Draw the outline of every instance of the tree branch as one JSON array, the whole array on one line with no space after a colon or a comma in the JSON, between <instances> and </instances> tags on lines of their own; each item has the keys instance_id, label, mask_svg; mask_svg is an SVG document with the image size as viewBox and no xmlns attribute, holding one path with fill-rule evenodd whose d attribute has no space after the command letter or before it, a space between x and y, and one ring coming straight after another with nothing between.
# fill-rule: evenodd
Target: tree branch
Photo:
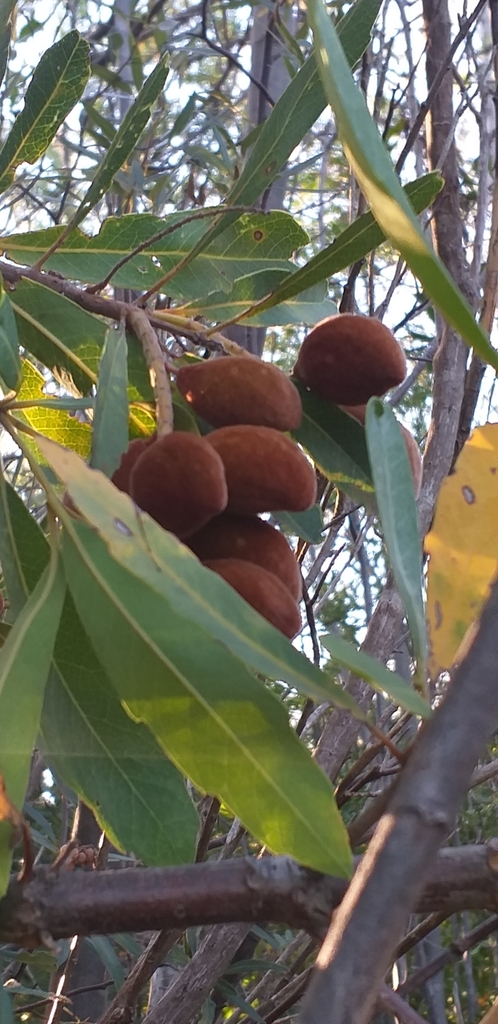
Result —
<instances>
[{"instance_id":1,"label":"tree branch","mask_svg":"<svg viewBox=\"0 0 498 1024\"><path fill-rule=\"evenodd\" d=\"M422 729L396 786L391 800L351 886L335 916L317 962L318 967L305 1004L302 1018L305 1024L352 1024L366 1024L378 992L410 913L416 904L432 861L442 841L452 828L459 805L467 789L473 767L498 722L498 696L496 650L496 632L498 621L498 585L495 581L489 599L483 611L472 647L456 672L445 699Z\"/></svg>"}]
</instances>

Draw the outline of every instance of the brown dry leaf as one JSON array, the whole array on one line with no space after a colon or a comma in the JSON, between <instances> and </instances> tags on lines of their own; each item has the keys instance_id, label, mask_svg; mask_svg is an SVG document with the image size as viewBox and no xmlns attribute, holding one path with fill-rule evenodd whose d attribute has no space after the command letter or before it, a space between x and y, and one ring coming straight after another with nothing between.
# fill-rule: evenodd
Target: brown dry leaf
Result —
<instances>
[{"instance_id":1,"label":"brown dry leaf","mask_svg":"<svg viewBox=\"0 0 498 1024\"><path fill-rule=\"evenodd\" d=\"M429 658L429 672L434 681L442 671L449 669L457 660L457 653L472 624L476 621L498 567L498 424L487 424L475 430L464 447L456 463L455 472L444 481L438 500L434 522L425 544L430 559L428 572L427 609L430 651Z\"/></svg>"}]
</instances>

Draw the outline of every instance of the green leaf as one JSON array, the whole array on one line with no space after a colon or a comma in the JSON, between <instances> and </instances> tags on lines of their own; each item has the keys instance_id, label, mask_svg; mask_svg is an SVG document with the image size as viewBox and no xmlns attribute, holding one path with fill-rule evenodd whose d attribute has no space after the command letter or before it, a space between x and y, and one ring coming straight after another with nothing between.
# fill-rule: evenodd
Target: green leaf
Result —
<instances>
[{"instance_id":1,"label":"green leaf","mask_svg":"<svg viewBox=\"0 0 498 1024\"><path fill-rule=\"evenodd\" d=\"M294 149L301 141L325 108L327 102L317 66L315 55L312 54L297 73L275 105L260 132L242 173L227 197L227 204L252 203L267 189L285 164ZM370 43L371 31L381 6L381 0L358 0L336 27L351 66L355 66Z\"/></svg>"},{"instance_id":2,"label":"green leaf","mask_svg":"<svg viewBox=\"0 0 498 1024\"><path fill-rule=\"evenodd\" d=\"M191 861L194 855L198 818L181 775L167 758L147 728L130 720L103 670L83 629L72 600L68 593L63 609L54 652L54 663L47 682L40 725L43 750L49 764L94 812L100 827L119 850L132 851L147 864L160 866ZM8 522L19 573L22 605L37 582L48 560L48 546L40 529L14 490L8 485L6 491Z\"/></svg>"},{"instance_id":3,"label":"green leaf","mask_svg":"<svg viewBox=\"0 0 498 1024\"><path fill-rule=\"evenodd\" d=\"M365 679L378 692L385 693L397 704L405 710L425 718L431 714L430 706L419 693L410 687L398 674L387 669L384 665L335 634L321 634L319 638L321 643L329 652L335 661L344 666L361 678Z\"/></svg>"},{"instance_id":4,"label":"green leaf","mask_svg":"<svg viewBox=\"0 0 498 1024\"><path fill-rule=\"evenodd\" d=\"M254 146L240 176L232 188L226 200L227 205L252 205L272 183L286 163L292 152L300 143L326 106L326 100L315 57L313 53L299 70L277 102L258 133ZM371 32L383 0L358 0L339 23L337 30L351 66L355 66L370 43ZM203 236L192 251L192 259L209 245L216 236L225 231L239 215L227 213L211 228Z\"/></svg>"},{"instance_id":5,"label":"green leaf","mask_svg":"<svg viewBox=\"0 0 498 1024\"><path fill-rule=\"evenodd\" d=\"M285 637L264 619L216 574L202 566L196 557L171 534L165 531L148 516L140 512L128 496L119 491L101 474L88 468L75 453L62 449L45 439L40 442L45 456L56 473L65 484L78 509L98 531L106 543L113 558L150 587L158 597L166 599L171 610L187 618L224 644L238 657L249 664L255 671L271 678L284 679L301 692L318 700L328 700L364 721L367 717L346 691L332 681L289 643ZM71 528L73 521L62 508L59 513L67 530Z\"/></svg>"},{"instance_id":6,"label":"green leaf","mask_svg":"<svg viewBox=\"0 0 498 1024\"><path fill-rule=\"evenodd\" d=\"M50 370L70 374L79 390L85 393L97 379L99 363L106 338L107 326L103 319L85 311L75 303L41 284L24 279L16 285L13 302L21 345ZM153 402L154 397L142 348L132 333L127 334L129 387L128 394L130 401ZM153 429L153 419L149 417L149 430ZM139 418L138 410L133 412L132 419ZM147 416L144 410L140 418L146 420Z\"/></svg>"},{"instance_id":7,"label":"green leaf","mask_svg":"<svg viewBox=\"0 0 498 1024\"><path fill-rule=\"evenodd\" d=\"M362 503L371 502L374 492L364 428L357 421L331 402L312 394L298 380L292 379L300 394L303 408L302 421L300 427L292 432L292 436L307 450L323 474L356 500Z\"/></svg>"},{"instance_id":8,"label":"green leaf","mask_svg":"<svg viewBox=\"0 0 498 1024\"><path fill-rule=\"evenodd\" d=\"M127 355L126 333L123 327L109 329L101 358L93 424L90 466L101 470L110 478L118 466L122 455L128 445L128 438Z\"/></svg>"},{"instance_id":9,"label":"green leaf","mask_svg":"<svg viewBox=\"0 0 498 1024\"><path fill-rule=\"evenodd\" d=\"M16 6L15 0L1 0L0 5L0 85L3 81L7 65L12 34L13 22L13 13Z\"/></svg>"},{"instance_id":10,"label":"green leaf","mask_svg":"<svg viewBox=\"0 0 498 1024\"><path fill-rule=\"evenodd\" d=\"M172 229L165 236L125 263L113 277L112 282L116 287L143 289L151 287L190 253L205 232L203 219L192 219L176 229L175 224L184 221L188 213L182 212L160 218L150 214L133 214L118 218L108 218L97 235L89 236L76 228L46 262L47 269L54 270L72 280L80 280L90 284L103 280L123 258L136 248L166 229ZM168 284L168 293L174 297L195 300L216 291L229 293L234 281L261 271L289 273L295 269L290 260L293 252L308 242L308 235L287 212L280 211L244 214L194 262L177 273ZM2 243L12 259L31 266L61 236L63 228L56 227L40 231L26 232L4 237Z\"/></svg>"},{"instance_id":11,"label":"green leaf","mask_svg":"<svg viewBox=\"0 0 498 1024\"><path fill-rule=\"evenodd\" d=\"M7 589L7 594L9 602L9 617L14 620L19 616L26 602L27 590L21 561L14 532L8 500L9 488L2 473L0 473L0 562ZM48 560L48 548L46 544L47 551L35 579L37 581Z\"/></svg>"},{"instance_id":12,"label":"green leaf","mask_svg":"<svg viewBox=\"0 0 498 1024\"><path fill-rule=\"evenodd\" d=\"M32 755L39 724L45 685L48 674L65 594L65 580L57 553L55 548L50 563L11 630L0 652L0 773L9 799L20 811L22 807L28 783ZM0 896L7 888L12 857L11 839L12 833L11 826L5 822L0 822Z\"/></svg>"},{"instance_id":13,"label":"green leaf","mask_svg":"<svg viewBox=\"0 0 498 1024\"><path fill-rule=\"evenodd\" d=\"M66 116L80 99L89 76L89 44L75 31L71 31L46 51L35 70L26 93L24 107L16 119L0 152L0 191L5 190L13 181L15 169L23 162L32 164L43 155Z\"/></svg>"},{"instance_id":14,"label":"green leaf","mask_svg":"<svg viewBox=\"0 0 498 1024\"><path fill-rule=\"evenodd\" d=\"M82 202L71 219L71 227L75 227L84 219L111 187L115 175L124 164L134 149L150 117L151 109L163 89L168 73L163 57L156 66L142 87L137 97L128 110L103 159Z\"/></svg>"},{"instance_id":15,"label":"green leaf","mask_svg":"<svg viewBox=\"0 0 498 1024\"><path fill-rule=\"evenodd\" d=\"M335 804L329 781L289 727L284 707L230 652L131 573L117 564L93 529L73 519L66 526L63 545L65 565L76 606L96 652L131 716L146 723L168 754L201 791L217 794L259 840L276 853L286 853L314 869L347 876L351 871L351 856L344 826Z\"/></svg>"},{"instance_id":16,"label":"green leaf","mask_svg":"<svg viewBox=\"0 0 498 1024\"><path fill-rule=\"evenodd\" d=\"M242 278L235 282L228 296L221 292L213 293L205 299L194 300L181 310L189 316L201 316L214 321L222 321L238 316L259 300L261 295L266 296L274 281L286 280L295 275L278 271L261 271L253 275ZM319 320L337 313L337 305L326 297L326 289L323 284L319 284L297 295L291 300L267 311L244 317L246 323L255 326L274 326L303 323L313 325Z\"/></svg>"},{"instance_id":17,"label":"green leaf","mask_svg":"<svg viewBox=\"0 0 498 1024\"><path fill-rule=\"evenodd\" d=\"M19 411L18 415L29 423L33 428L56 441L73 449L85 458L89 455L91 442L91 432L90 425L82 422L64 410L48 408L40 404ZM31 362L23 359L23 384L17 396L19 401L30 401L44 398L43 389L46 383L44 378ZM33 450L40 461L44 461L35 442L26 436L26 442Z\"/></svg>"},{"instance_id":18,"label":"green leaf","mask_svg":"<svg viewBox=\"0 0 498 1024\"><path fill-rule=\"evenodd\" d=\"M283 512L273 513L272 516L284 531L297 536L311 544L320 544L323 540L324 525L321 511L319 505L315 505L311 508L303 512Z\"/></svg>"},{"instance_id":19,"label":"green leaf","mask_svg":"<svg viewBox=\"0 0 498 1024\"><path fill-rule=\"evenodd\" d=\"M366 436L375 487L376 500L389 558L400 594L411 633L417 664L417 680L421 688L425 688L427 648L427 632L422 591L422 547L412 474L405 444L399 425L390 407L379 399L373 397L367 405L366 424Z\"/></svg>"},{"instance_id":20,"label":"green leaf","mask_svg":"<svg viewBox=\"0 0 498 1024\"><path fill-rule=\"evenodd\" d=\"M331 243L310 260L306 265L285 278L257 308L256 313L258 320L264 312L277 304L283 303L319 282L330 277L364 257L384 241L386 237L371 213L366 213L358 218ZM430 205L445 183L438 172L431 172L405 186L404 189L416 214L420 213Z\"/></svg>"},{"instance_id":21,"label":"green leaf","mask_svg":"<svg viewBox=\"0 0 498 1024\"><path fill-rule=\"evenodd\" d=\"M17 326L11 302L0 281L0 376L8 390L18 391L22 378L22 373Z\"/></svg>"},{"instance_id":22,"label":"green leaf","mask_svg":"<svg viewBox=\"0 0 498 1024\"><path fill-rule=\"evenodd\" d=\"M434 305L461 336L488 363L498 370L498 353L492 348L484 331L476 321L472 311L441 261L427 242L397 177L390 157L366 105L365 97L352 78L346 57L323 0L309 0L307 9L315 40L315 51L325 93L335 115L338 133L351 167L379 225L420 281Z\"/></svg>"},{"instance_id":23,"label":"green leaf","mask_svg":"<svg viewBox=\"0 0 498 1024\"><path fill-rule=\"evenodd\" d=\"M93 397L78 398L65 397L55 398L52 399L43 397L32 401L26 399L27 402L42 409L60 410L69 412L82 411L94 408L95 400ZM12 408L17 409L21 406L16 403Z\"/></svg>"}]
</instances>

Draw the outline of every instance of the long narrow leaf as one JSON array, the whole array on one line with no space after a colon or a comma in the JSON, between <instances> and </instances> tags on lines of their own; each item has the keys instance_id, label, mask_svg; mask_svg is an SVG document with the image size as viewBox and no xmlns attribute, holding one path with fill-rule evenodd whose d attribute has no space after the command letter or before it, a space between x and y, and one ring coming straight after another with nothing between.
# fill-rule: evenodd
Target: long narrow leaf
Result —
<instances>
[{"instance_id":1,"label":"long narrow leaf","mask_svg":"<svg viewBox=\"0 0 498 1024\"><path fill-rule=\"evenodd\" d=\"M44 153L62 122L80 98L90 74L89 55L89 44L76 31L72 31L47 50L38 64L26 93L24 107L18 116L0 152L0 191L5 190L13 181L15 169L23 162L32 164Z\"/></svg>"},{"instance_id":2,"label":"long narrow leaf","mask_svg":"<svg viewBox=\"0 0 498 1024\"><path fill-rule=\"evenodd\" d=\"M77 226L88 214L106 193L112 184L114 177L133 151L149 119L152 107L163 89L168 73L163 59L156 66L145 82L136 99L127 112L122 123L97 171L85 196L71 220L71 229Z\"/></svg>"},{"instance_id":3,"label":"long narrow leaf","mask_svg":"<svg viewBox=\"0 0 498 1024\"><path fill-rule=\"evenodd\" d=\"M8 389L18 391L22 378L21 360L19 350L19 342L16 322L12 304L0 282L0 377Z\"/></svg>"},{"instance_id":4,"label":"long narrow leaf","mask_svg":"<svg viewBox=\"0 0 498 1024\"><path fill-rule=\"evenodd\" d=\"M309 0L307 9L314 33L317 61L325 92L335 115L338 133L353 171L379 225L419 279L434 305L461 336L488 363L498 370L498 353L492 348L484 331L476 321L471 309L446 269L426 240L397 177L391 160L366 105L364 96L352 78L347 59L323 0Z\"/></svg>"},{"instance_id":5,"label":"long narrow leaf","mask_svg":"<svg viewBox=\"0 0 498 1024\"><path fill-rule=\"evenodd\" d=\"M32 754L40 719L44 693L65 594L65 582L58 554L54 553L48 567L11 630L0 652L0 773L9 801L20 810L23 803L28 782ZM7 887L12 857L11 828L5 821L0 826L0 896L4 893Z\"/></svg>"},{"instance_id":6,"label":"long narrow leaf","mask_svg":"<svg viewBox=\"0 0 498 1024\"><path fill-rule=\"evenodd\" d=\"M311 259L306 265L287 277L266 299L256 305L248 315L252 317L280 303L284 302L320 281L330 277L365 256L383 242L386 236L371 213L365 213L346 229L328 246ZM443 180L437 172L432 172L405 186L404 190L416 214L420 213L430 205L443 186Z\"/></svg>"},{"instance_id":7,"label":"long narrow leaf","mask_svg":"<svg viewBox=\"0 0 498 1024\"><path fill-rule=\"evenodd\" d=\"M425 671L427 652L427 633L422 592L422 547L412 474L405 444L398 424L390 407L374 397L368 404L366 418L366 436L375 487L376 499L389 558L403 603L411 633L417 661L417 678L421 688L425 688Z\"/></svg>"},{"instance_id":8,"label":"long narrow leaf","mask_svg":"<svg viewBox=\"0 0 498 1024\"><path fill-rule=\"evenodd\" d=\"M328 700L364 721L367 717L347 692L333 682L290 644L284 636L254 610L221 578L201 565L197 558L171 534L165 531L147 515L139 512L128 496L118 491L102 474L88 468L77 455L43 438L39 444L50 465L65 484L77 507L104 539L113 558L150 587L154 592L167 600L171 610L184 616L205 630L256 671L271 678L284 679L303 693L318 700ZM60 515L68 530L71 523L70 517L61 508Z\"/></svg>"},{"instance_id":9,"label":"long narrow leaf","mask_svg":"<svg viewBox=\"0 0 498 1024\"><path fill-rule=\"evenodd\" d=\"M119 464L121 456L128 446L128 419L129 415L127 389L128 384L127 367L127 347L125 328L120 327L116 330L111 328L108 332L100 364L92 434L92 446L90 463L94 468L102 470L109 478Z\"/></svg>"},{"instance_id":10,"label":"long narrow leaf","mask_svg":"<svg viewBox=\"0 0 498 1024\"><path fill-rule=\"evenodd\" d=\"M330 783L289 726L284 706L226 649L201 628L179 614L163 598L113 560L95 531L81 522L72 521L65 527L63 548L67 577L80 615L97 654L131 716L146 723L172 759L200 790L218 795L257 838L275 852L288 854L316 870L349 875L351 858L344 826L333 800Z\"/></svg>"},{"instance_id":11,"label":"long narrow leaf","mask_svg":"<svg viewBox=\"0 0 498 1024\"><path fill-rule=\"evenodd\" d=\"M390 698L402 708L424 718L430 716L430 706L417 691L413 689L396 673L389 670L379 662L344 639L333 634L320 635L320 642L329 652L335 660L355 674L369 682L374 689L382 693L387 693Z\"/></svg>"},{"instance_id":12,"label":"long narrow leaf","mask_svg":"<svg viewBox=\"0 0 498 1024\"><path fill-rule=\"evenodd\" d=\"M55 644L53 664L46 686L40 724L41 746L47 762L93 811L102 829L118 849L132 851L148 865L167 865L191 861L194 853L198 818L183 779L145 726L131 721L122 708L117 695L97 659L76 612L71 596L67 593ZM46 567L49 549L43 534L15 491L7 485L5 494L11 543L17 562L22 607Z\"/></svg>"},{"instance_id":13,"label":"long narrow leaf","mask_svg":"<svg viewBox=\"0 0 498 1024\"><path fill-rule=\"evenodd\" d=\"M313 53L300 69L277 102L258 134L256 142L241 174L226 199L227 205L243 204L251 206L270 185L285 165L290 155L323 111L326 101L315 57ZM372 30L383 0L358 0L339 23L337 30L350 63L354 67L369 44ZM191 260L206 248L214 238L228 227L239 215L227 213L205 233L190 254Z\"/></svg>"}]
</instances>

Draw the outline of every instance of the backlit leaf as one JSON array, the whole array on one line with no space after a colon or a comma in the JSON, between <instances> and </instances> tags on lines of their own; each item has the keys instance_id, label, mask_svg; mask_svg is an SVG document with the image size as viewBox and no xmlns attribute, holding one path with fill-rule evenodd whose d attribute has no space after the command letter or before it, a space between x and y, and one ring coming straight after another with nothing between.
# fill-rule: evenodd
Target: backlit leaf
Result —
<instances>
[{"instance_id":1,"label":"backlit leaf","mask_svg":"<svg viewBox=\"0 0 498 1024\"><path fill-rule=\"evenodd\" d=\"M441 671L450 669L461 656L460 646L479 615L498 569L498 533L496 529L496 510L498 506L498 424L489 423L474 430L457 460L454 471L442 484L432 527L426 538L425 547L430 556L427 589L427 613L429 628L429 666L431 678L436 679Z\"/></svg>"},{"instance_id":2,"label":"backlit leaf","mask_svg":"<svg viewBox=\"0 0 498 1024\"><path fill-rule=\"evenodd\" d=\"M71 31L46 51L35 70L25 97L24 108L17 117L0 152L0 191L5 190L13 180L15 170L23 161L32 164L44 153L62 122L80 98L90 73L89 58L89 45L77 31Z\"/></svg>"}]
</instances>

